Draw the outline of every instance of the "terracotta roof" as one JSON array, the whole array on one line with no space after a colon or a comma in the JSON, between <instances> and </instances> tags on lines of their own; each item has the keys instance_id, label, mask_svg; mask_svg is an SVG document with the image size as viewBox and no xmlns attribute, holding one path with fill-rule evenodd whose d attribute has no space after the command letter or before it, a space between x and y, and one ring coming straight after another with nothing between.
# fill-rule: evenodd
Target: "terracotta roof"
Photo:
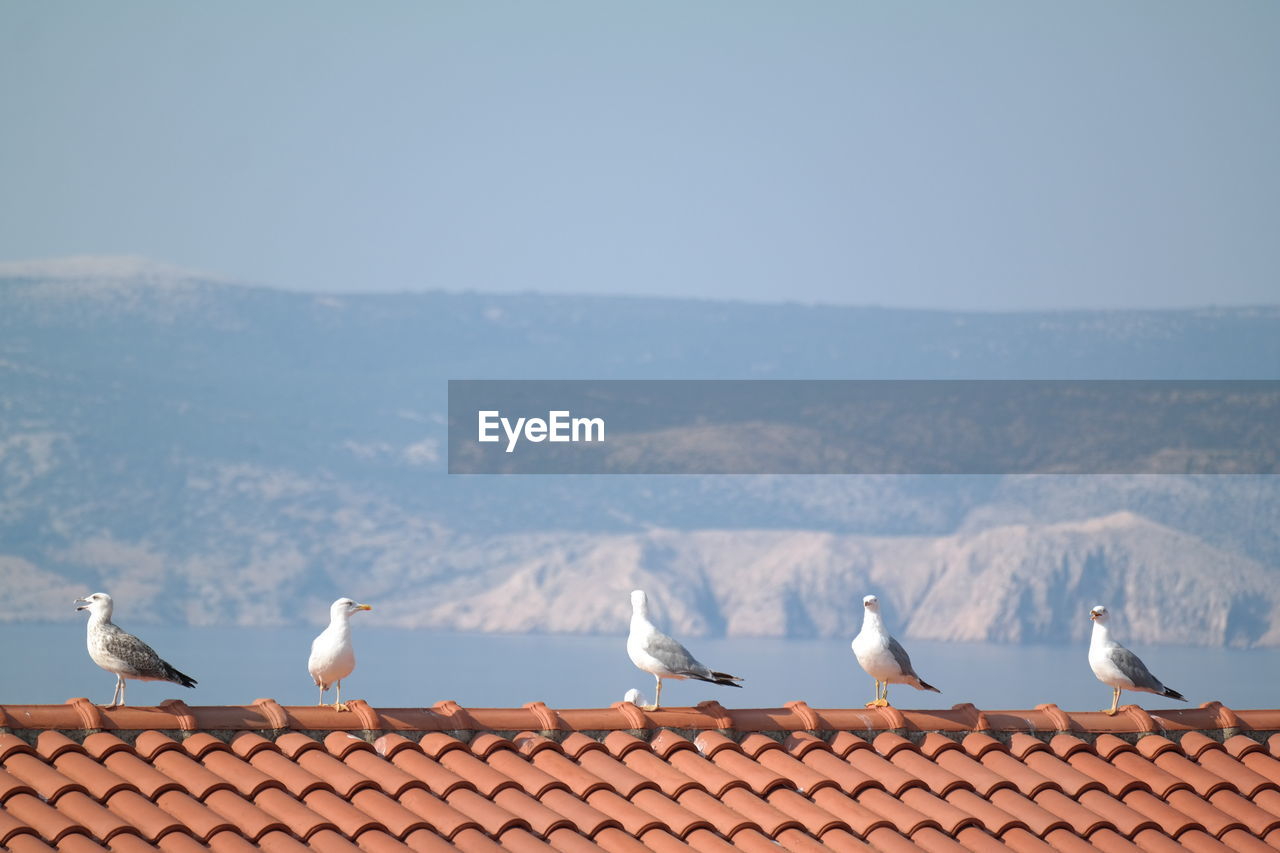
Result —
<instances>
[{"instance_id":1,"label":"terracotta roof","mask_svg":"<svg viewBox=\"0 0 1280 853\"><path fill-rule=\"evenodd\" d=\"M62 705L0 706L0 845L12 851L275 850L608 850L970 850L1266 850L1280 848L1280 710L1236 711L1213 702L1198 708L1151 712L1127 705L1114 719L1097 712L1068 713L1050 704L1026 711L982 711L968 704L945 711L813 709L799 701L776 709L727 710L716 703L647 713L626 702L605 709L553 710L540 703L509 709L467 709L448 701L427 709L374 709L357 699L346 713L318 707L284 707L266 698L248 706L191 708L178 701L105 711L80 698Z\"/></svg>"}]
</instances>

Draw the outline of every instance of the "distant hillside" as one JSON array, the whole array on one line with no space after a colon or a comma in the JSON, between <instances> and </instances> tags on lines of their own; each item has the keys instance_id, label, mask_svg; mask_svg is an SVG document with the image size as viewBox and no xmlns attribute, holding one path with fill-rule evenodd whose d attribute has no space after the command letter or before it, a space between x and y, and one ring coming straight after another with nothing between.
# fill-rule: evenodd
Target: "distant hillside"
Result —
<instances>
[{"instance_id":1,"label":"distant hillside","mask_svg":"<svg viewBox=\"0 0 1280 853\"><path fill-rule=\"evenodd\" d=\"M448 558L430 560L408 573L413 582L403 592L387 587L383 618L404 626L439 625L476 632L616 632L628 613L627 591L647 588L669 624L683 634L726 634L742 636L852 636L861 625L861 597L874 589L907 635L929 639L1000 642L1081 640L1089 634L1088 610L1101 602L1124 614L1124 634L1146 643L1280 645L1280 584L1272 570L1126 512L1081 522L991 528L980 533L933 537L869 537L810 531L720 530L689 532L655 530L632 534L519 534L454 545ZM467 567L463 573L440 571L446 561Z\"/></svg>"},{"instance_id":2,"label":"distant hillside","mask_svg":"<svg viewBox=\"0 0 1280 853\"><path fill-rule=\"evenodd\" d=\"M68 618L67 596L97 588L160 606L155 619L254 624L315 620L338 592L380 599L384 617L397 623L495 631L618 631L626 620L625 590L649 584L671 624L693 633L842 635L860 618L855 600L875 586L910 636L1014 641L1068 639L1088 628L1076 611L1102 601L1114 607L1134 641L1280 644L1280 490L1274 477L449 477L443 473L445 380L461 378L1280 378L1280 309L984 314L593 297L432 293L334 297L250 288L189 277L177 271L125 265L104 276L83 265L0 278L0 577L23 602L0 619Z\"/></svg>"}]
</instances>

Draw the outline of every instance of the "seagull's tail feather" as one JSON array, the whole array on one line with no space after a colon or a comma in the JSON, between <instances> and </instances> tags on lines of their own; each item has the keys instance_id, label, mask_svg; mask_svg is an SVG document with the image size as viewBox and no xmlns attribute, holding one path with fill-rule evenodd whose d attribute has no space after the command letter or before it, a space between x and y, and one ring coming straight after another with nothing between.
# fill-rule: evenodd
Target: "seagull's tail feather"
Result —
<instances>
[{"instance_id":1,"label":"seagull's tail feather","mask_svg":"<svg viewBox=\"0 0 1280 853\"><path fill-rule=\"evenodd\" d=\"M1181 701L1187 701L1183 695L1171 688L1165 687L1160 695Z\"/></svg>"},{"instance_id":2,"label":"seagull's tail feather","mask_svg":"<svg viewBox=\"0 0 1280 853\"><path fill-rule=\"evenodd\" d=\"M198 682L193 678L179 671L165 662L166 672L166 680L173 682L188 688L194 688Z\"/></svg>"}]
</instances>

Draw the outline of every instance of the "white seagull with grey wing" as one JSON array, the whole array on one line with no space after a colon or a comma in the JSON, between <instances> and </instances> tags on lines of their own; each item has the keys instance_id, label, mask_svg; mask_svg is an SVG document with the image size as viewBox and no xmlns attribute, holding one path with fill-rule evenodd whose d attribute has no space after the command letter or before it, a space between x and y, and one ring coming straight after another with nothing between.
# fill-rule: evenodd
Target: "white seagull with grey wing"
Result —
<instances>
[{"instance_id":1,"label":"white seagull with grey wing","mask_svg":"<svg viewBox=\"0 0 1280 853\"><path fill-rule=\"evenodd\" d=\"M630 659L640 669L654 675L656 680L656 694L653 706L641 706L648 710L659 709L663 678L695 679L725 686L740 687L741 677L712 670L696 660L686 648L674 639L659 631L650 620L646 592L639 590L631 592L632 612L627 648Z\"/></svg>"},{"instance_id":2,"label":"white seagull with grey wing","mask_svg":"<svg viewBox=\"0 0 1280 853\"><path fill-rule=\"evenodd\" d=\"M887 695L889 683L905 683L918 689L941 693L941 691L925 682L916 674L906 651L886 630L879 611L879 603L876 596L870 595L863 598L864 620L861 630L850 645L859 664L875 681L875 699L865 707L884 707L889 705Z\"/></svg>"},{"instance_id":3,"label":"white seagull with grey wing","mask_svg":"<svg viewBox=\"0 0 1280 853\"><path fill-rule=\"evenodd\" d=\"M1116 715L1121 690L1148 692L1186 702L1185 696L1162 684L1136 655L1112 639L1107 625L1110 615L1105 606L1097 605L1090 610L1090 619L1094 621L1088 657L1091 668L1098 679L1113 688L1113 702L1111 708L1102 711L1109 715Z\"/></svg>"},{"instance_id":4,"label":"white seagull with grey wing","mask_svg":"<svg viewBox=\"0 0 1280 853\"><path fill-rule=\"evenodd\" d=\"M125 704L125 679L149 681L167 681L191 688L197 684L195 679L179 671L163 659L147 644L137 637L122 630L112 622L113 601L110 595L99 592L75 601L77 611L89 611L90 618L87 624L87 649L92 660L103 669L116 674L117 680L111 703L104 707L113 708Z\"/></svg>"},{"instance_id":5,"label":"white seagull with grey wing","mask_svg":"<svg viewBox=\"0 0 1280 853\"><path fill-rule=\"evenodd\" d=\"M355 666L355 659L349 617L356 612L373 610L370 605L360 604L349 598L341 598L333 602L330 608L330 624L312 643L308 666L309 673L320 690L318 704L323 704L323 695L331 685L336 687L336 700L333 706L335 710L346 710L341 700L341 681L352 673Z\"/></svg>"}]
</instances>

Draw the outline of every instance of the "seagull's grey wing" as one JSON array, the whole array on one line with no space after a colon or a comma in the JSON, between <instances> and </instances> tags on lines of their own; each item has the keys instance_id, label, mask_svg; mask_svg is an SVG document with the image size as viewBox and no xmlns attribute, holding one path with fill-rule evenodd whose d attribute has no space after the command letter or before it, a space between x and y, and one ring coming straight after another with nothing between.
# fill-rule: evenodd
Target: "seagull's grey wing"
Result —
<instances>
[{"instance_id":1,"label":"seagull's grey wing","mask_svg":"<svg viewBox=\"0 0 1280 853\"><path fill-rule=\"evenodd\" d=\"M908 653L906 651L896 639L891 636L889 638L889 648L892 655L900 670L903 675L918 677L912 667Z\"/></svg>"},{"instance_id":2,"label":"seagull's grey wing","mask_svg":"<svg viewBox=\"0 0 1280 853\"><path fill-rule=\"evenodd\" d=\"M656 630L644 646L646 652L660 661L674 674L696 679L724 686L741 687L742 677L710 669L693 657L689 651L674 639Z\"/></svg>"},{"instance_id":3,"label":"seagull's grey wing","mask_svg":"<svg viewBox=\"0 0 1280 853\"><path fill-rule=\"evenodd\" d=\"M130 676L170 681L190 687L196 683L194 679L180 672L162 658L147 644L139 638L112 625L113 630L106 630L100 640L101 648L121 662L128 669L122 674Z\"/></svg>"},{"instance_id":4,"label":"seagull's grey wing","mask_svg":"<svg viewBox=\"0 0 1280 853\"><path fill-rule=\"evenodd\" d=\"M1147 689L1159 693L1166 689L1159 679L1154 676L1137 656L1127 649L1117 645L1109 653L1110 661L1116 666L1119 671L1133 683L1135 687Z\"/></svg>"},{"instance_id":5,"label":"seagull's grey wing","mask_svg":"<svg viewBox=\"0 0 1280 853\"><path fill-rule=\"evenodd\" d=\"M655 631L645 644L644 650L658 660L675 674L705 676L710 675L710 670L694 658L690 652L680 643L667 635Z\"/></svg>"},{"instance_id":6,"label":"seagull's grey wing","mask_svg":"<svg viewBox=\"0 0 1280 853\"><path fill-rule=\"evenodd\" d=\"M157 677L163 674L163 661L149 645L135 636L117 628L104 631L100 641L100 648L127 667L126 674L139 675L150 677Z\"/></svg>"}]
</instances>

